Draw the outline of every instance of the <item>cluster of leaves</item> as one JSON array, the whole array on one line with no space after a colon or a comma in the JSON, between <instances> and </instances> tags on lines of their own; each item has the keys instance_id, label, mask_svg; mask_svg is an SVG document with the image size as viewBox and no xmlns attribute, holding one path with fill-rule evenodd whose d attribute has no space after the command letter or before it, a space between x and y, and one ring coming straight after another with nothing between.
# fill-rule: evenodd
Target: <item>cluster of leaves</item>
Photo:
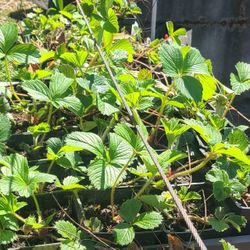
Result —
<instances>
[{"instance_id":1,"label":"cluster of leaves","mask_svg":"<svg viewBox=\"0 0 250 250\"><path fill-rule=\"evenodd\" d=\"M150 43L144 42L135 30L138 25L134 25L131 34L120 26L121 20L124 16L138 14L139 10L133 1L107 0L81 0L81 6L86 14L95 37L94 41L77 7L71 4L64 6L63 0L54 0L54 6L45 12L37 8L21 22L23 33L19 37L17 24L5 24L0 27L0 60L5 64L7 86L0 86L0 196L0 244L8 244L17 238L16 231L21 230L36 233L52 224L63 239L62 249L88 249L88 239L69 221L59 220L53 224L53 214L44 219L37 196L48 188L53 189L71 190L78 206L82 206L78 193L80 189L111 190L112 230L117 244L128 245L133 241L137 230L159 228L165 218L168 222L181 220L169 192L150 193L152 188L162 189L162 182L157 169L133 125L128 123L129 119L121 97L95 48L96 42L104 51L124 97L132 111L136 122L141 128L164 172L172 183L183 181L180 177L198 172L200 178L210 184L212 194L208 197L216 207L215 212L208 215L208 219L191 205L203 203L201 194L184 186L176 188L178 195L191 217L208 224L219 232L227 230L231 225L239 231L246 222L244 218L225 209L227 199L239 200L249 187L250 181L250 160L247 155L249 143L244 126L235 126L226 119L234 98L250 88L250 65L241 62L236 65L236 72L230 75L231 89L221 84L213 75L211 62L205 59L197 49L190 46L183 46L181 40L186 33L184 28L175 30L172 22L166 23L169 35L168 40L158 39ZM116 209L115 188L128 183L142 186L135 196L127 200ZM29 201L30 196L34 202L36 209L35 215L23 217L22 208L27 205L22 199ZM31 136L31 143L16 141L13 146L10 142L21 134ZM93 218L86 218L83 206L80 212L86 227L90 227ZM34 158L37 163L46 159L47 169L31 163ZM21 83L15 88L12 80L17 80ZM230 249L230 244L223 242L224 249ZM97 217L99 228L104 228ZM66 170L66 175L57 174ZM15 73L13 78L12 69Z\"/></svg>"}]
</instances>

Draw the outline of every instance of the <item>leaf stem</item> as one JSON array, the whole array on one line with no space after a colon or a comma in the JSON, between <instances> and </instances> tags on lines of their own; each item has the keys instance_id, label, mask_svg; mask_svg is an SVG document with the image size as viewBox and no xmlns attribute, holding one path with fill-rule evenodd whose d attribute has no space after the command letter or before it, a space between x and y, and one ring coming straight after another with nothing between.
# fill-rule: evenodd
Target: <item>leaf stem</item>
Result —
<instances>
[{"instance_id":1,"label":"leaf stem","mask_svg":"<svg viewBox=\"0 0 250 250\"><path fill-rule=\"evenodd\" d=\"M50 126L53 111L53 107L52 103L49 103L48 113L47 122Z\"/></svg>"},{"instance_id":2,"label":"leaf stem","mask_svg":"<svg viewBox=\"0 0 250 250\"><path fill-rule=\"evenodd\" d=\"M114 116L113 116L109 124L105 130L101 138L103 142L105 141L106 137L112 128L115 123L116 120Z\"/></svg>"},{"instance_id":3,"label":"leaf stem","mask_svg":"<svg viewBox=\"0 0 250 250\"><path fill-rule=\"evenodd\" d=\"M146 189L152 182L156 175L157 174L155 174L151 176L142 187L136 195L135 198L137 198L142 194L143 194Z\"/></svg>"},{"instance_id":4,"label":"leaf stem","mask_svg":"<svg viewBox=\"0 0 250 250\"><path fill-rule=\"evenodd\" d=\"M73 193L77 208L77 215L78 219L80 222L80 224L85 224L83 223L85 219L86 219L85 214L82 203L77 190L73 190Z\"/></svg>"},{"instance_id":5,"label":"leaf stem","mask_svg":"<svg viewBox=\"0 0 250 250\"><path fill-rule=\"evenodd\" d=\"M156 121L155 127L153 127L150 133L150 140L151 142L155 142L155 141L158 131L162 116L163 116L164 111L167 104L168 96L169 95L171 91L174 86L174 83L172 83L169 87L163 99L162 100L161 106L159 112L159 114Z\"/></svg>"},{"instance_id":6,"label":"leaf stem","mask_svg":"<svg viewBox=\"0 0 250 250\"><path fill-rule=\"evenodd\" d=\"M21 216L16 213L13 213L13 216L20 221L25 224L26 222L26 220Z\"/></svg>"},{"instance_id":7,"label":"leaf stem","mask_svg":"<svg viewBox=\"0 0 250 250\"><path fill-rule=\"evenodd\" d=\"M33 192L32 197L34 201L38 217L38 223L42 222L42 215L38 201L34 193Z\"/></svg>"},{"instance_id":8,"label":"leaf stem","mask_svg":"<svg viewBox=\"0 0 250 250\"><path fill-rule=\"evenodd\" d=\"M5 64L5 68L7 76L8 81L10 85L10 89L12 94L13 94L17 101L18 100L20 103L21 101L21 99L20 99L15 91L11 78L9 66L8 62L5 58L4 62Z\"/></svg>"},{"instance_id":9,"label":"leaf stem","mask_svg":"<svg viewBox=\"0 0 250 250\"><path fill-rule=\"evenodd\" d=\"M224 112L222 116L223 119L227 114L236 96L237 95L233 94L227 106L227 107Z\"/></svg>"},{"instance_id":10,"label":"leaf stem","mask_svg":"<svg viewBox=\"0 0 250 250\"><path fill-rule=\"evenodd\" d=\"M176 173L169 177L169 181L171 181L180 176L188 175L193 173L201 169L206 166L207 163L211 160L215 158L215 155L211 153L203 160L205 161L203 161L195 167L190 169L186 170Z\"/></svg>"},{"instance_id":11,"label":"leaf stem","mask_svg":"<svg viewBox=\"0 0 250 250\"><path fill-rule=\"evenodd\" d=\"M112 218L114 218L114 210L115 194L115 190L119 180L122 175L126 170L130 163L132 161L136 154L136 152L133 152L133 153L127 162L121 170L117 177L116 178L112 186L111 191L111 196L110 198L111 202Z\"/></svg>"}]
</instances>

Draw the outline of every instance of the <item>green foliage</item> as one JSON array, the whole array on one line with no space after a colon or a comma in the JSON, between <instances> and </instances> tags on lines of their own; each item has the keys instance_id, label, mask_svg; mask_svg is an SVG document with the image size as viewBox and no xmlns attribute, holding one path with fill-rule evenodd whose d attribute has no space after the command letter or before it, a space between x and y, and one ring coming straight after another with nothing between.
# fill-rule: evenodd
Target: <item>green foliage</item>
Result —
<instances>
[{"instance_id":1,"label":"green foliage","mask_svg":"<svg viewBox=\"0 0 250 250\"><path fill-rule=\"evenodd\" d=\"M235 94L239 95L244 92L250 89L250 65L246 63L240 62L236 64L237 75L233 73L230 74L230 81L232 88L235 93Z\"/></svg>"},{"instance_id":2,"label":"green foliage","mask_svg":"<svg viewBox=\"0 0 250 250\"><path fill-rule=\"evenodd\" d=\"M86 246L81 243L80 233L75 226L71 223L67 221L63 220L60 220L55 223L55 228L60 235L65 239L61 244L61 249L68 250L78 249L81 250L86 250L87 248Z\"/></svg>"},{"instance_id":3,"label":"green foliage","mask_svg":"<svg viewBox=\"0 0 250 250\"><path fill-rule=\"evenodd\" d=\"M195 48L181 45L181 36L186 36L186 30L182 28L176 29L171 21L166 23L169 37L148 42L143 36L137 21L130 27L123 23L132 20L134 14L140 12L134 1L112 0L84 0L81 4L94 35L95 41L77 7L71 4L65 5L63 0L53 0L54 6L46 12L37 8L18 24L5 24L0 27L0 57L6 83L1 85L0 110L0 244L8 244L17 239L17 234L37 235L47 240L47 229L54 225L53 236L63 238L60 249L94 249L92 242L70 222L59 219L54 208L41 212L39 194L56 190L77 195L80 189L87 193L95 192L96 205L84 200L80 213L79 223L96 233L110 228L114 234L116 243L123 246L128 245L134 240L136 230L152 230L160 226L163 220L161 213L165 215L165 224L183 224L176 212L176 205L168 191L161 192L155 188L166 190L155 165L135 128L135 124L141 128L144 139L148 141L166 176L173 186L182 182L194 173L202 179L212 184L206 186L210 196L207 210L211 211L210 204L221 205L209 217L209 225L218 231L224 231L233 226L239 231L245 223L244 218L225 209L227 199L238 200L245 199L250 183L250 164L248 140L245 126L236 126L226 118L229 111L235 112L231 106L234 98L249 89L250 65L241 62L236 65L236 72L230 75L232 90L226 87L213 76L213 64ZM205 216L201 196L202 188L190 189L183 182L181 186L176 186L176 192L189 215L202 221ZM114 191L119 187L129 186L133 191L120 205ZM96 48L96 43L102 49L120 88L119 92ZM111 187L111 206L98 203L100 193ZM25 205L29 206L32 198L37 214L21 210ZM127 112L121 93L132 110L134 124L129 124L131 114ZM71 202L65 209L71 215ZM229 244L223 242L224 248L232 248ZM108 217L111 208L112 219ZM21 34L17 34L19 25Z\"/></svg>"},{"instance_id":4,"label":"green foliage","mask_svg":"<svg viewBox=\"0 0 250 250\"><path fill-rule=\"evenodd\" d=\"M9 137L11 132L11 124L7 116L3 114L0 114L0 154L2 154L4 152L5 148L5 143Z\"/></svg>"},{"instance_id":5,"label":"green foliage","mask_svg":"<svg viewBox=\"0 0 250 250\"><path fill-rule=\"evenodd\" d=\"M0 244L3 245L9 244L17 239L17 236L16 231L18 231L19 227L17 222L15 218L13 216L9 215L0 215Z\"/></svg>"},{"instance_id":6,"label":"green foliage","mask_svg":"<svg viewBox=\"0 0 250 250\"><path fill-rule=\"evenodd\" d=\"M78 147L79 149L86 150L96 155L96 157L90 164L88 170L88 175L92 184L98 189L105 189L109 187L112 187L122 168L123 164L126 164L128 160L132 155L132 147L123 138L116 134L112 133L110 134L109 147L110 148L106 149L100 137L92 133L84 132L74 132L67 136L66 141L66 145L71 146ZM119 181L120 181L126 177L126 173L120 176Z\"/></svg>"},{"instance_id":7,"label":"green foliage","mask_svg":"<svg viewBox=\"0 0 250 250\"><path fill-rule=\"evenodd\" d=\"M223 249L224 250L238 250L238 248L237 248L228 242L227 242L223 239L219 242L221 242Z\"/></svg>"},{"instance_id":8,"label":"green foliage","mask_svg":"<svg viewBox=\"0 0 250 250\"><path fill-rule=\"evenodd\" d=\"M22 84L22 88L27 91L30 96L36 100L43 101L50 103L56 108L64 108L68 109L75 114L80 116L83 111L83 106L79 99L70 93L69 89L73 82L73 79L67 78L61 73L55 73L51 78L50 84L48 88L46 84L39 80L31 80L27 81Z\"/></svg>"},{"instance_id":9,"label":"green foliage","mask_svg":"<svg viewBox=\"0 0 250 250\"><path fill-rule=\"evenodd\" d=\"M179 45L181 45L181 42L178 37L182 35L186 35L186 29L184 28L180 28L176 30L174 30L174 25L172 21L168 21L167 23L166 21L166 26L168 31L169 37L173 39L173 41Z\"/></svg>"},{"instance_id":10,"label":"green foliage","mask_svg":"<svg viewBox=\"0 0 250 250\"><path fill-rule=\"evenodd\" d=\"M192 76L195 74L209 74L208 71L207 64L206 66L205 60L197 49L193 48L187 48L187 50L181 49L181 47L173 45L164 45L160 48L159 53L159 55L162 62L164 71L168 76L172 77L177 78L185 76Z\"/></svg>"},{"instance_id":11,"label":"green foliage","mask_svg":"<svg viewBox=\"0 0 250 250\"><path fill-rule=\"evenodd\" d=\"M222 201L229 197L233 197L239 199L244 191L245 190L245 186L236 178L230 178L227 172L224 170L217 167L213 167L206 175L206 179L211 182L213 183L213 192L215 197L217 201Z\"/></svg>"},{"instance_id":12,"label":"green foliage","mask_svg":"<svg viewBox=\"0 0 250 250\"><path fill-rule=\"evenodd\" d=\"M23 64L33 63L37 63L38 61L39 55L38 51L34 45L30 44L17 44L18 38L18 29L16 24L12 23L7 23L0 26L0 59L9 61L10 62L15 62Z\"/></svg>"},{"instance_id":13,"label":"green foliage","mask_svg":"<svg viewBox=\"0 0 250 250\"><path fill-rule=\"evenodd\" d=\"M147 212L139 213L141 209L142 205L142 204L139 200L135 199L128 199L128 200L124 202L121 206L120 210L118 211L119 215L123 218L124 222L121 223L116 225L113 230L115 237L115 241L120 245L127 245L132 242L135 236L134 226L136 226L143 229L153 229L159 226L161 223L163 219L162 215L158 212L153 211Z\"/></svg>"},{"instance_id":14,"label":"green foliage","mask_svg":"<svg viewBox=\"0 0 250 250\"><path fill-rule=\"evenodd\" d=\"M222 207L217 207L215 211L214 217L210 217L208 220L208 222L213 228L214 229L219 232L222 232L228 229L229 229L230 225L232 226L239 232L241 231L241 227L246 225L246 219L242 216L236 215L233 213L226 213L225 209Z\"/></svg>"},{"instance_id":15,"label":"green foliage","mask_svg":"<svg viewBox=\"0 0 250 250\"><path fill-rule=\"evenodd\" d=\"M24 156L17 154L12 154L12 155L5 157L0 158L0 163L2 166L1 171L3 175L0 181L0 189L3 194L9 195L13 192L17 192L19 195L27 198L36 193L40 183L45 183L43 182L51 183L55 181L55 177L56 176L40 172L35 168L37 167L30 168L28 164L27 160Z\"/></svg>"}]
</instances>

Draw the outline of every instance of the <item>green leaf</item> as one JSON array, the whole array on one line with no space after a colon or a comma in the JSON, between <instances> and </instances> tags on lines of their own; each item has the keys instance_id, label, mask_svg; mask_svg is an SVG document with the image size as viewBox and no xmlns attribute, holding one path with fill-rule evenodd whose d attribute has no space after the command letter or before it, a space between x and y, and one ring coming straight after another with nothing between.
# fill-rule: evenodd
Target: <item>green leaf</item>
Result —
<instances>
[{"instance_id":1,"label":"green leaf","mask_svg":"<svg viewBox=\"0 0 250 250\"><path fill-rule=\"evenodd\" d=\"M6 230L0 229L0 244L3 244L4 245L12 242L17 239L17 234L14 232L10 230Z\"/></svg>"},{"instance_id":2,"label":"green leaf","mask_svg":"<svg viewBox=\"0 0 250 250\"><path fill-rule=\"evenodd\" d=\"M198 193L194 191L188 191L188 187L184 186L183 185L179 191L178 190L178 195L179 197L182 202L186 202L194 200L201 200L201 195Z\"/></svg>"},{"instance_id":3,"label":"green leaf","mask_svg":"<svg viewBox=\"0 0 250 250\"><path fill-rule=\"evenodd\" d=\"M153 229L157 227L159 227L162 222L163 218L161 214L160 213L155 211L150 211L152 212L145 212L141 214L138 216L133 224L136 225L141 228L146 229Z\"/></svg>"},{"instance_id":4,"label":"green leaf","mask_svg":"<svg viewBox=\"0 0 250 250\"><path fill-rule=\"evenodd\" d=\"M203 74L209 74L207 64L205 63L205 59L201 56L200 52L196 49L187 47L188 51L184 54L179 46L175 45L169 45L165 44L160 48L159 53L159 55L163 65L163 70L168 76L173 77L181 77L186 75Z\"/></svg>"},{"instance_id":5,"label":"green leaf","mask_svg":"<svg viewBox=\"0 0 250 250\"><path fill-rule=\"evenodd\" d=\"M64 95L65 93L71 85L73 83L73 79L65 77L64 74L56 72L51 78L50 84L49 87L49 93L50 99L51 101L55 101L58 97L59 98L63 97L63 93Z\"/></svg>"},{"instance_id":6,"label":"green leaf","mask_svg":"<svg viewBox=\"0 0 250 250\"><path fill-rule=\"evenodd\" d=\"M7 116L3 114L0 113L0 142L4 142L9 138L10 134L11 124Z\"/></svg>"},{"instance_id":7,"label":"green leaf","mask_svg":"<svg viewBox=\"0 0 250 250\"><path fill-rule=\"evenodd\" d=\"M16 45L9 50L7 55L6 57L8 61L12 61L13 62L15 61L21 64L34 64L39 63L39 56L40 58L39 52L34 45L30 44L19 44L17 45Z\"/></svg>"},{"instance_id":8,"label":"green leaf","mask_svg":"<svg viewBox=\"0 0 250 250\"><path fill-rule=\"evenodd\" d=\"M170 118L172 119L162 119L161 122L163 125L165 133L167 137L168 143L168 147L172 147L171 146L177 138L183 134L183 133L189 129L189 126L188 126L179 122L181 121L175 118Z\"/></svg>"},{"instance_id":9,"label":"green leaf","mask_svg":"<svg viewBox=\"0 0 250 250\"><path fill-rule=\"evenodd\" d=\"M53 103L55 103L61 107L69 110L74 113L74 114L78 116L82 116L84 111L84 107L80 100L75 96L71 95L73 96L68 96L61 99L57 99L57 101Z\"/></svg>"},{"instance_id":10,"label":"green leaf","mask_svg":"<svg viewBox=\"0 0 250 250\"><path fill-rule=\"evenodd\" d=\"M229 197L230 197L230 195L231 191L229 187L224 185L224 183L220 181L218 181L213 183L213 191L215 199L219 201L222 201Z\"/></svg>"},{"instance_id":11,"label":"green leaf","mask_svg":"<svg viewBox=\"0 0 250 250\"><path fill-rule=\"evenodd\" d=\"M12 192L17 192L21 196L28 197L35 193L40 183L45 182L52 182L55 180L55 176L53 175L42 173L36 170L36 168L29 168L27 158L19 154L15 154L8 157L0 162L5 165L4 172L5 175L0 180L0 189L3 194L9 194Z\"/></svg>"},{"instance_id":12,"label":"green leaf","mask_svg":"<svg viewBox=\"0 0 250 250\"><path fill-rule=\"evenodd\" d=\"M238 250L238 248L237 248L229 243L230 242L226 242L223 238L221 241L220 239L221 245L222 243L223 250Z\"/></svg>"},{"instance_id":13,"label":"green leaf","mask_svg":"<svg viewBox=\"0 0 250 250\"><path fill-rule=\"evenodd\" d=\"M159 56L163 64L163 70L168 76L173 77L178 77L182 76L183 58L180 49L176 46L168 45L164 45L160 48L159 52Z\"/></svg>"},{"instance_id":14,"label":"green leaf","mask_svg":"<svg viewBox=\"0 0 250 250\"><path fill-rule=\"evenodd\" d=\"M117 225L113 228L113 231L115 238L116 243L123 246L130 244L133 240L135 236L135 232L134 231L133 226L130 225L126 223L122 223Z\"/></svg>"},{"instance_id":15,"label":"green leaf","mask_svg":"<svg viewBox=\"0 0 250 250\"><path fill-rule=\"evenodd\" d=\"M202 101L203 92L203 88L201 83L195 78L190 76L184 76L181 78L176 79L175 84L177 90L183 95L187 98L196 101L194 102L198 102Z\"/></svg>"},{"instance_id":16,"label":"green leaf","mask_svg":"<svg viewBox=\"0 0 250 250\"><path fill-rule=\"evenodd\" d=\"M66 137L66 145L79 148L79 150L86 150L91 152L97 156L101 158L103 158L104 154L104 146L100 137L93 133L87 132L73 132Z\"/></svg>"},{"instance_id":17,"label":"green leaf","mask_svg":"<svg viewBox=\"0 0 250 250\"><path fill-rule=\"evenodd\" d=\"M111 115L114 113L118 112L120 110L116 107L115 106L115 98L114 98L107 93L103 94L104 95L97 94L96 99L97 106L99 111L104 115L110 116Z\"/></svg>"},{"instance_id":18,"label":"green leaf","mask_svg":"<svg viewBox=\"0 0 250 250\"><path fill-rule=\"evenodd\" d=\"M133 148L136 152L139 152L143 150L144 149L144 145L139 135L136 135L132 129L128 124L124 124L118 123L114 129L115 133L117 134L127 141Z\"/></svg>"},{"instance_id":19,"label":"green leaf","mask_svg":"<svg viewBox=\"0 0 250 250\"><path fill-rule=\"evenodd\" d=\"M10 243L17 239L16 231L19 229L19 226L15 218L11 215L3 215L5 216L0 216L0 244L3 245Z\"/></svg>"},{"instance_id":20,"label":"green leaf","mask_svg":"<svg viewBox=\"0 0 250 250\"><path fill-rule=\"evenodd\" d=\"M12 23L7 23L0 26L0 51L5 54L7 54L7 53L12 46L17 42L18 34L18 29L16 24Z\"/></svg>"},{"instance_id":21,"label":"green leaf","mask_svg":"<svg viewBox=\"0 0 250 250\"><path fill-rule=\"evenodd\" d=\"M119 212L118 212L121 217L127 222L133 222L140 210L142 206L141 202L139 200L135 199L127 199L121 206Z\"/></svg>"},{"instance_id":22,"label":"green leaf","mask_svg":"<svg viewBox=\"0 0 250 250\"><path fill-rule=\"evenodd\" d=\"M168 21L167 23L166 21L166 25L168 32L169 35L172 36L174 32L174 25L172 21Z\"/></svg>"},{"instance_id":23,"label":"green leaf","mask_svg":"<svg viewBox=\"0 0 250 250\"><path fill-rule=\"evenodd\" d=\"M214 77L207 75L197 75L196 77L202 86L203 91L202 92L202 99L206 101L207 100L211 99L214 95L216 91L216 85L217 81Z\"/></svg>"},{"instance_id":24,"label":"green leaf","mask_svg":"<svg viewBox=\"0 0 250 250\"><path fill-rule=\"evenodd\" d=\"M228 142L232 145L238 148L243 151L246 150L249 144L248 138L244 131L243 131L239 129L234 129L236 130L231 131L228 136Z\"/></svg>"},{"instance_id":25,"label":"green leaf","mask_svg":"<svg viewBox=\"0 0 250 250\"><path fill-rule=\"evenodd\" d=\"M127 52L128 56L128 62L132 62L133 61L133 57L134 53L135 53L132 45L128 39L119 39L121 40L117 40L108 50L108 51L113 52L116 50L125 50Z\"/></svg>"},{"instance_id":26,"label":"green leaf","mask_svg":"<svg viewBox=\"0 0 250 250\"><path fill-rule=\"evenodd\" d=\"M109 8L108 12L107 21L105 22L103 27L104 29L105 30L111 33L117 33L119 30L119 26L117 17L115 11L111 8Z\"/></svg>"},{"instance_id":27,"label":"green leaf","mask_svg":"<svg viewBox=\"0 0 250 250\"><path fill-rule=\"evenodd\" d=\"M16 213L19 210L27 205L27 203L25 202L18 202L17 197L12 194L8 195L10 196L4 196L4 195L0 197L0 216L8 214Z\"/></svg>"},{"instance_id":28,"label":"green leaf","mask_svg":"<svg viewBox=\"0 0 250 250\"><path fill-rule=\"evenodd\" d=\"M90 249L80 243L79 241L71 240L66 240L64 241L60 244L60 250L77 250L75 249L80 250L86 250ZM89 248L92 249L94 248Z\"/></svg>"},{"instance_id":29,"label":"green leaf","mask_svg":"<svg viewBox=\"0 0 250 250\"><path fill-rule=\"evenodd\" d=\"M228 148L226 148L224 144L216 144L213 149L215 153L222 154L231 157L235 158L236 160L249 166L250 166L250 160L248 156L238 148L234 147Z\"/></svg>"},{"instance_id":30,"label":"green leaf","mask_svg":"<svg viewBox=\"0 0 250 250\"><path fill-rule=\"evenodd\" d=\"M225 222L221 220L219 220L215 218L208 218L208 222L210 226L211 225L213 228L215 230L219 232L222 232L227 230L228 228L229 230L229 225Z\"/></svg>"},{"instance_id":31,"label":"green leaf","mask_svg":"<svg viewBox=\"0 0 250 250\"><path fill-rule=\"evenodd\" d=\"M29 95L33 98L37 100L44 101L48 102L49 100L49 90L48 88L42 81L38 80L28 80L30 81L26 81L22 84L22 88L26 91L27 91Z\"/></svg>"},{"instance_id":32,"label":"green leaf","mask_svg":"<svg viewBox=\"0 0 250 250\"><path fill-rule=\"evenodd\" d=\"M71 223L67 221L63 220L60 220L55 223L55 228L60 235L64 238L72 240L75 240L79 238L79 235L76 227Z\"/></svg>"},{"instance_id":33,"label":"green leaf","mask_svg":"<svg viewBox=\"0 0 250 250\"><path fill-rule=\"evenodd\" d=\"M110 133L109 152L110 162L114 164L126 164L130 158L132 156L133 152L132 148L128 142L118 135L113 133Z\"/></svg>"},{"instance_id":34,"label":"green leaf","mask_svg":"<svg viewBox=\"0 0 250 250\"><path fill-rule=\"evenodd\" d=\"M30 126L28 128L28 132L32 133L34 137L38 137L37 136L45 134L51 131L50 126L48 123L44 122L40 123L36 125Z\"/></svg>"},{"instance_id":35,"label":"green leaf","mask_svg":"<svg viewBox=\"0 0 250 250\"><path fill-rule=\"evenodd\" d=\"M74 66L81 67L82 67L86 60L88 55L88 52L84 50L78 50L80 51L72 52L67 52L63 53L60 57L61 58L67 62L68 62L74 65Z\"/></svg>"},{"instance_id":36,"label":"green leaf","mask_svg":"<svg viewBox=\"0 0 250 250\"><path fill-rule=\"evenodd\" d=\"M73 176L69 176L65 178L64 177L62 185L57 185L60 187L64 190L83 189L84 189L84 186L80 184L79 183L81 179L77 177Z\"/></svg>"},{"instance_id":37,"label":"green leaf","mask_svg":"<svg viewBox=\"0 0 250 250\"><path fill-rule=\"evenodd\" d=\"M141 195L139 198L142 202L148 205L157 209L158 209L162 210L170 207L172 206L168 203L167 202L163 195Z\"/></svg>"},{"instance_id":38,"label":"green leaf","mask_svg":"<svg viewBox=\"0 0 250 250\"><path fill-rule=\"evenodd\" d=\"M250 89L250 64L245 63L241 62L238 62L235 67L237 71L237 75L233 73L230 74L230 81L232 88L235 93L235 94L239 95L244 92Z\"/></svg>"},{"instance_id":39,"label":"green leaf","mask_svg":"<svg viewBox=\"0 0 250 250\"><path fill-rule=\"evenodd\" d=\"M184 122L197 132L199 133L199 134L206 143L213 145L217 143L221 142L222 138L221 133L209 124L205 125L201 122L193 119L185 119Z\"/></svg>"},{"instance_id":40,"label":"green leaf","mask_svg":"<svg viewBox=\"0 0 250 250\"><path fill-rule=\"evenodd\" d=\"M91 182L96 189L103 190L109 188L113 186L116 179L120 173L122 169L121 165L109 163L105 160L99 159L100 160L95 160L91 162L88 168L88 175ZM118 183L126 177L126 172L124 172L120 177L118 180Z\"/></svg>"},{"instance_id":41,"label":"green leaf","mask_svg":"<svg viewBox=\"0 0 250 250\"><path fill-rule=\"evenodd\" d=\"M187 75L192 74L202 74L209 75L208 68L204 58L203 58L198 50L194 48L190 48L184 58L183 69L183 74Z\"/></svg>"},{"instance_id":42,"label":"green leaf","mask_svg":"<svg viewBox=\"0 0 250 250\"><path fill-rule=\"evenodd\" d=\"M247 222L246 218L243 216L238 215L234 214L229 214L225 219L225 221L229 224L230 224L239 232L241 232L241 227L245 226Z\"/></svg>"}]
</instances>

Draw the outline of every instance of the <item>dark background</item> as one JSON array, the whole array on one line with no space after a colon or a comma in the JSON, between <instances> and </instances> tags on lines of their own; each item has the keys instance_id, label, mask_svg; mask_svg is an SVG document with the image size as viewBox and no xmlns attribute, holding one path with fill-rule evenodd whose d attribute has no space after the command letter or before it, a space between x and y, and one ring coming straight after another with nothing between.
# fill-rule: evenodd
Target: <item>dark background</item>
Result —
<instances>
[{"instance_id":1,"label":"dark background","mask_svg":"<svg viewBox=\"0 0 250 250\"><path fill-rule=\"evenodd\" d=\"M187 29L192 29L192 45L200 50L203 56L211 60L213 64L213 70L216 77L225 84L229 86L230 73L235 71L234 65L240 61L250 63L250 0L158 0L157 19L156 37L162 38L166 32L165 22L169 20L173 21L176 27L184 27ZM144 28L150 27L152 6L150 1L139 1L138 3L141 8L143 13L139 18ZM241 112L250 118L250 93L248 92L236 98L234 104ZM236 115L231 113L235 123L244 122Z\"/></svg>"}]
</instances>

